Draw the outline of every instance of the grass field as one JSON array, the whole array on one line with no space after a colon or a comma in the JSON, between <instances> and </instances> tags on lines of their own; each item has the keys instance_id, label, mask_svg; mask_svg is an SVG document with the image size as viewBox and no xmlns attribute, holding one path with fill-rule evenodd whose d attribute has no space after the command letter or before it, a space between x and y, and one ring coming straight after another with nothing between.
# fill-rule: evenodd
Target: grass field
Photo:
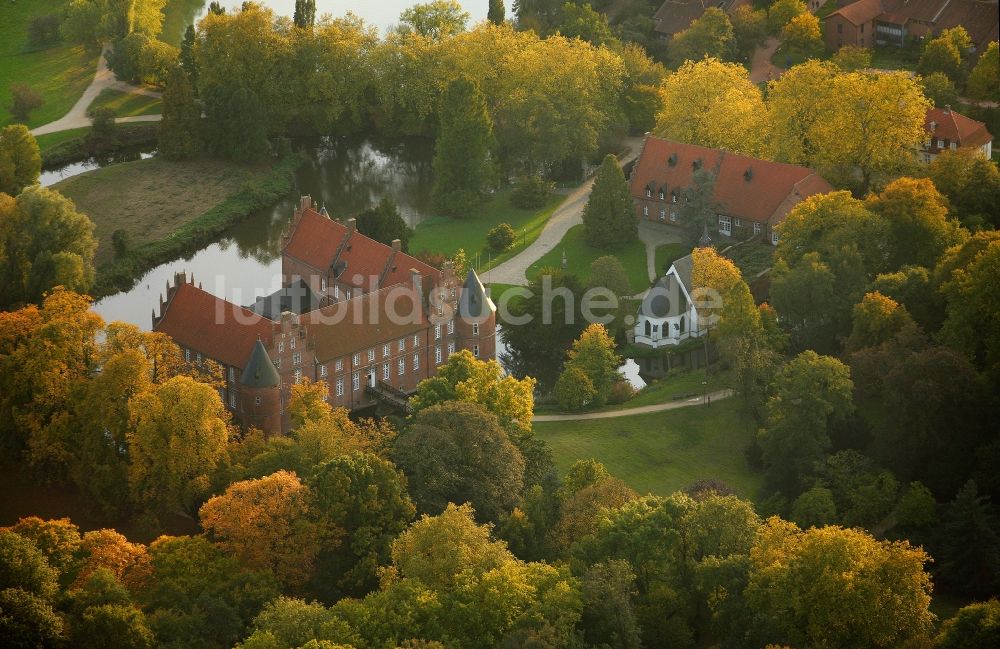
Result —
<instances>
[{"instance_id":1,"label":"grass field","mask_svg":"<svg viewBox=\"0 0 1000 649\"><path fill-rule=\"evenodd\" d=\"M82 127L84 128L74 129L41 135L36 137L40 150L43 154L47 151L65 142L86 136L90 132L90 127Z\"/></svg>"},{"instance_id":2,"label":"grass field","mask_svg":"<svg viewBox=\"0 0 1000 649\"><path fill-rule=\"evenodd\" d=\"M201 160L186 162L172 162L154 158L147 160L112 165L73 177L56 184L54 188L73 200L79 209L94 221L99 242L96 263L100 265L112 259L111 236L116 229L126 230L132 247L168 237L182 225L214 207L247 185L267 175L269 166L243 166L216 160Z\"/></svg>"},{"instance_id":3,"label":"grass field","mask_svg":"<svg viewBox=\"0 0 1000 649\"><path fill-rule=\"evenodd\" d=\"M60 11L66 0L22 0L12 3L8 0L2 0L0 12L0 127L14 121L9 111L11 100L10 86L15 83L25 83L42 97L44 103L30 114L28 126L32 128L58 119L67 113L93 78L99 53L87 51L82 47L63 44L40 51L27 51L27 25L30 17Z\"/></svg>"},{"instance_id":4,"label":"grass field","mask_svg":"<svg viewBox=\"0 0 1000 649\"><path fill-rule=\"evenodd\" d=\"M510 205L510 188L496 193L491 200L483 205L474 218L458 219L440 216L431 216L419 224L409 242L409 250L414 253L426 250L452 255L460 248L464 249L469 260L474 264L479 253L481 263L478 267L483 270L496 265L516 254L535 241L554 210L565 198L555 194L543 208L535 210L517 208ZM486 237L489 230L501 223L509 223L517 234L515 247L499 255L489 252L486 245Z\"/></svg>"},{"instance_id":5,"label":"grass field","mask_svg":"<svg viewBox=\"0 0 1000 649\"><path fill-rule=\"evenodd\" d=\"M691 253L691 247L678 243L669 243L657 247L655 253L655 258L656 270L660 276L664 275L670 264L677 259Z\"/></svg>"},{"instance_id":6,"label":"grass field","mask_svg":"<svg viewBox=\"0 0 1000 649\"><path fill-rule=\"evenodd\" d=\"M541 268L547 267L562 268L562 252L566 252L567 270L578 277L585 284L590 275L590 265L595 259L609 254L618 258L621 262L628 276L633 293L638 293L648 288L649 284L646 263L646 254L644 244L637 240L624 249L613 253L588 246L584 240L584 225L577 225L570 229L561 242L530 267L526 272L529 279L539 272Z\"/></svg>"},{"instance_id":7,"label":"grass field","mask_svg":"<svg viewBox=\"0 0 1000 649\"><path fill-rule=\"evenodd\" d=\"M98 108L110 108L116 117L122 117L157 114L162 113L162 103L161 99L140 94L126 93L106 87L90 105L88 110L94 110Z\"/></svg>"},{"instance_id":8,"label":"grass field","mask_svg":"<svg viewBox=\"0 0 1000 649\"><path fill-rule=\"evenodd\" d=\"M612 474L622 479L639 492L665 495L686 488L699 479L719 479L732 487L740 497L754 500L758 498L762 480L747 464L743 451L752 440L753 428L751 421L742 415L740 399L731 398L708 406L694 406L666 412L617 418L559 422L538 422L534 424L535 434L551 445L558 470L565 472L576 460L593 458L603 463Z\"/></svg>"}]
</instances>

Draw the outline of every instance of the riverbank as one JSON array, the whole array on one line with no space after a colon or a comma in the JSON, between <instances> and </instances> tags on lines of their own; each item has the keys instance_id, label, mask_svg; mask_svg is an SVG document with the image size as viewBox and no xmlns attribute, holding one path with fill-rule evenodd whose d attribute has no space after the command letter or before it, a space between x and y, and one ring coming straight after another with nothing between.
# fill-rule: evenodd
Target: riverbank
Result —
<instances>
[{"instance_id":1,"label":"riverbank","mask_svg":"<svg viewBox=\"0 0 1000 649\"><path fill-rule=\"evenodd\" d=\"M155 144L157 140L158 125L154 123L116 124L116 143L105 150L98 152L92 151L86 142L92 128L86 127L36 136L41 153L43 170L48 170L88 159L97 155L114 157L120 151L139 146Z\"/></svg>"},{"instance_id":2,"label":"riverbank","mask_svg":"<svg viewBox=\"0 0 1000 649\"><path fill-rule=\"evenodd\" d=\"M94 221L99 244L95 262L98 267L97 279L91 293L97 299L132 287L137 278L150 269L212 242L226 230L257 210L271 206L289 193L295 184L295 172L303 160L298 154L290 154L270 165L243 165L208 159L183 162L172 162L156 158L113 165L79 175L56 184L54 188L70 198ZM124 233L125 247L116 251L111 239L118 230Z\"/></svg>"}]
</instances>

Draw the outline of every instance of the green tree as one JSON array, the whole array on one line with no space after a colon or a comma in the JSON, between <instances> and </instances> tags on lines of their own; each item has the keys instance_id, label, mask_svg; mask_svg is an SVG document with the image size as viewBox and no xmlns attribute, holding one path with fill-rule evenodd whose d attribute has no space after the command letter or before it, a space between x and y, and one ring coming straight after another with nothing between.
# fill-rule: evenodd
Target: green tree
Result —
<instances>
[{"instance_id":1,"label":"green tree","mask_svg":"<svg viewBox=\"0 0 1000 649\"><path fill-rule=\"evenodd\" d=\"M837 510L832 491L824 486L817 485L797 496L792 505L791 520L803 528L822 527L838 520Z\"/></svg>"},{"instance_id":2,"label":"green tree","mask_svg":"<svg viewBox=\"0 0 1000 649\"><path fill-rule=\"evenodd\" d=\"M503 25L505 18L505 11L504 0L489 0L489 6L487 18L491 22L496 25Z\"/></svg>"},{"instance_id":3,"label":"green tree","mask_svg":"<svg viewBox=\"0 0 1000 649\"><path fill-rule=\"evenodd\" d=\"M973 597L989 598L1000 583L1000 536L997 532L997 508L985 495L980 495L976 483L970 480L958 492L953 501L948 504L942 518L941 539L936 555L940 568L939 581Z\"/></svg>"},{"instance_id":4,"label":"green tree","mask_svg":"<svg viewBox=\"0 0 1000 649\"><path fill-rule=\"evenodd\" d=\"M635 240L638 235L638 222L629 192L627 182L616 157L609 154L602 163L597 173L583 216L585 240L589 246L609 250L619 249Z\"/></svg>"},{"instance_id":5,"label":"green tree","mask_svg":"<svg viewBox=\"0 0 1000 649\"><path fill-rule=\"evenodd\" d=\"M253 621L253 633L238 646L244 649L292 649L299 647L314 649L338 649L359 644L360 640L356 635L338 615L318 602L309 602L282 596L268 603Z\"/></svg>"},{"instance_id":6,"label":"green tree","mask_svg":"<svg viewBox=\"0 0 1000 649\"><path fill-rule=\"evenodd\" d=\"M1000 44L994 40L981 55L976 65L970 73L966 89L967 95L973 99L999 101L1000 97L1000 83L998 79L1000 75Z\"/></svg>"},{"instance_id":7,"label":"green tree","mask_svg":"<svg viewBox=\"0 0 1000 649\"><path fill-rule=\"evenodd\" d=\"M872 50L868 48L855 45L845 45L837 50L830 60L840 69L847 72L862 70L872 67Z\"/></svg>"},{"instance_id":8,"label":"green tree","mask_svg":"<svg viewBox=\"0 0 1000 649\"><path fill-rule=\"evenodd\" d=\"M388 461L368 453L356 453L337 457L320 466L307 482L315 494L315 510L325 523L344 535L338 545L324 544L320 549L313 589L326 600L334 601L343 596L359 596L376 588L379 567L388 563L390 544L406 527L416 512L408 495L404 476Z\"/></svg>"},{"instance_id":9,"label":"green tree","mask_svg":"<svg viewBox=\"0 0 1000 649\"><path fill-rule=\"evenodd\" d=\"M261 97L247 86L237 83L236 85L212 86L202 89L200 93L204 104L206 119L207 143L211 151L218 155L237 161L257 161L263 159L269 151L267 122L261 103Z\"/></svg>"},{"instance_id":10,"label":"green tree","mask_svg":"<svg viewBox=\"0 0 1000 649\"><path fill-rule=\"evenodd\" d=\"M204 148L201 132L201 111L197 104L189 78L189 74L179 67L175 67L169 74L163 97L163 116L158 128L158 148L165 158L175 160L189 158L198 154Z\"/></svg>"},{"instance_id":11,"label":"green tree","mask_svg":"<svg viewBox=\"0 0 1000 649\"><path fill-rule=\"evenodd\" d=\"M596 407L606 404L615 383L624 380L617 370L623 361L617 354L614 342L602 324L592 324L583 331L568 353L564 367L568 370L574 368L581 370L589 379L594 391L592 402Z\"/></svg>"},{"instance_id":12,"label":"green tree","mask_svg":"<svg viewBox=\"0 0 1000 649\"><path fill-rule=\"evenodd\" d=\"M1000 201L1000 171L997 166L973 149L969 148L961 148L954 151L944 151L933 160L928 169L928 174L937 189L948 198L954 215L968 228L977 229L987 226L996 227L1000 222L993 207Z\"/></svg>"},{"instance_id":13,"label":"green tree","mask_svg":"<svg viewBox=\"0 0 1000 649\"><path fill-rule=\"evenodd\" d=\"M10 90L11 96L11 102L9 109L10 114L19 122L27 122L31 112L43 105L43 99L35 90L25 84L19 83L11 84Z\"/></svg>"},{"instance_id":14,"label":"green tree","mask_svg":"<svg viewBox=\"0 0 1000 649\"><path fill-rule=\"evenodd\" d=\"M303 28L310 28L314 26L316 17L316 4L315 0L296 0L293 17L293 21L296 27Z\"/></svg>"},{"instance_id":15,"label":"green tree","mask_svg":"<svg viewBox=\"0 0 1000 649\"><path fill-rule=\"evenodd\" d=\"M712 170L700 168L693 173L691 185L684 189L684 201L678 213L678 220L684 230L685 242L691 246L700 245L706 232L715 225L718 211L718 206L714 198L716 176Z\"/></svg>"},{"instance_id":16,"label":"green tree","mask_svg":"<svg viewBox=\"0 0 1000 649\"><path fill-rule=\"evenodd\" d=\"M582 592L584 603L583 626L585 640L592 645L601 645L616 649L639 649L641 645L640 630L636 616L634 599L637 592L635 588L635 575L627 561L611 560L592 565L582 577Z\"/></svg>"},{"instance_id":17,"label":"green tree","mask_svg":"<svg viewBox=\"0 0 1000 649\"><path fill-rule=\"evenodd\" d=\"M0 261L3 265L0 275L0 304L9 305L16 303L40 300L45 293L60 285L73 290L87 291L94 280L93 258L97 244L93 236L94 225L87 216L77 211L75 205L56 191L38 186L31 186L21 192L14 201L0 201Z\"/></svg>"},{"instance_id":18,"label":"green tree","mask_svg":"<svg viewBox=\"0 0 1000 649\"><path fill-rule=\"evenodd\" d=\"M5 645L14 649L55 649L64 645L65 638L63 621L48 602L34 594L20 588L5 588L0 591L0 632L5 640Z\"/></svg>"},{"instance_id":19,"label":"green tree","mask_svg":"<svg viewBox=\"0 0 1000 649\"><path fill-rule=\"evenodd\" d=\"M0 532L0 590L9 589L19 589L45 600L50 600L57 594L59 574L57 570L50 565L44 554L33 541L12 531L3 528Z\"/></svg>"},{"instance_id":20,"label":"green tree","mask_svg":"<svg viewBox=\"0 0 1000 649\"><path fill-rule=\"evenodd\" d=\"M126 604L103 604L87 608L72 627L73 646L83 649L149 649L154 646L154 636L148 625L144 614L132 605Z\"/></svg>"},{"instance_id":21,"label":"green tree","mask_svg":"<svg viewBox=\"0 0 1000 649\"><path fill-rule=\"evenodd\" d=\"M947 298L946 319L940 335L942 339L952 346L962 351L981 369L985 370L993 377L1000 377L1000 315L995 308L1000 289L992 279L1000 266L1000 240L991 233L986 236L980 235L970 241L966 246L953 248L944 257L937 273L941 280L939 288ZM964 263L958 259L964 251L970 256ZM957 264L949 275L946 269L953 263Z\"/></svg>"},{"instance_id":22,"label":"green tree","mask_svg":"<svg viewBox=\"0 0 1000 649\"><path fill-rule=\"evenodd\" d=\"M806 4L800 0L777 0L772 3L768 9L768 25L771 34L775 36L779 35L784 27L792 21L797 16L807 13L808 11Z\"/></svg>"},{"instance_id":23,"label":"green tree","mask_svg":"<svg viewBox=\"0 0 1000 649\"><path fill-rule=\"evenodd\" d=\"M502 223L490 229L487 235L487 243L491 250L499 253L510 249L514 244L517 236L512 226L508 223Z\"/></svg>"},{"instance_id":24,"label":"green tree","mask_svg":"<svg viewBox=\"0 0 1000 649\"><path fill-rule=\"evenodd\" d=\"M562 6L558 32L568 38L577 38L591 43L596 46L619 44L608 22L607 16L594 10L588 3L580 5L570 2L566 2Z\"/></svg>"},{"instance_id":25,"label":"green tree","mask_svg":"<svg viewBox=\"0 0 1000 649\"><path fill-rule=\"evenodd\" d=\"M37 142L25 125L18 124L6 126L0 133L0 192L15 196L25 188L38 182L41 169L41 157Z\"/></svg>"},{"instance_id":26,"label":"green tree","mask_svg":"<svg viewBox=\"0 0 1000 649\"><path fill-rule=\"evenodd\" d=\"M962 53L953 40L943 34L927 43L917 65L917 71L922 75L926 76L936 72L944 74L954 82L960 82L963 76L962 63Z\"/></svg>"},{"instance_id":27,"label":"green tree","mask_svg":"<svg viewBox=\"0 0 1000 649\"><path fill-rule=\"evenodd\" d=\"M397 437L392 456L408 477L413 497L420 511L434 513L442 512L449 502L471 502L482 520L495 521L512 509L523 486L524 457L501 427L496 417L482 407L472 403L445 402L419 411L409 428Z\"/></svg>"},{"instance_id":28,"label":"green tree","mask_svg":"<svg viewBox=\"0 0 1000 649\"><path fill-rule=\"evenodd\" d=\"M794 358L776 376L772 395L767 404L768 416L766 427L758 432L758 439L770 477L780 489L792 491L798 482L812 473L813 466L830 448L829 426L832 421L842 420L854 410L852 397L853 385L848 367L835 358L819 355L812 351L805 351Z\"/></svg>"},{"instance_id":29,"label":"green tree","mask_svg":"<svg viewBox=\"0 0 1000 649\"><path fill-rule=\"evenodd\" d=\"M934 617L929 610L931 582L923 566L930 559L923 550L902 542L878 541L862 530L827 527L802 530L775 517L765 524L750 555L751 561L749 582L743 595L755 618L751 633L753 645L823 646L836 647L860 646L891 647L930 632ZM837 598L838 606L830 607L831 596Z\"/></svg>"},{"instance_id":30,"label":"green tree","mask_svg":"<svg viewBox=\"0 0 1000 649\"><path fill-rule=\"evenodd\" d=\"M735 42L735 49L742 59L749 60L755 50L765 42L767 35L767 12L763 9L758 9L749 3L737 7L729 16L733 30Z\"/></svg>"},{"instance_id":31,"label":"green tree","mask_svg":"<svg viewBox=\"0 0 1000 649\"><path fill-rule=\"evenodd\" d=\"M953 81L946 75L940 72L933 72L920 78L920 83L923 89L924 93L931 101L935 107L942 108L953 105L957 105L958 101L958 91Z\"/></svg>"},{"instance_id":32,"label":"green tree","mask_svg":"<svg viewBox=\"0 0 1000 649\"><path fill-rule=\"evenodd\" d=\"M180 50L179 60L180 65L187 74L189 78L192 88L196 88L198 76L197 63L195 56L195 43L197 38L197 34L193 23L186 28ZM169 85L169 76L166 83Z\"/></svg>"},{"instance_id":33,"label":"green tree","mask_svg":"<svg viewBox=\"0 0 1000 649\"><path fill-rule=\"evenodd\" d=\"M897 520L902 527L910 529L927 527L938 522L937 504L930 490L920 482L911 482L900 498L897 510Z\"/></svg>"},{"instance_id":34,"label":"green tree","mask_svg":"<svg viewBox=\"0 0 1000 649\"><path fill-rule=\"evenodd\" d=\"M554 388L554 394L561 409L568 411L580 411L593 401L597 393L592 381L588 375L579 367L573 366L563 370L556 382Z\"/></svg>"},{"instance_id":35,"label":"green tree","mask_svg":"<svg viewBox=\"0 0 1000 649\"><path fill-rule=\"evenodd\" d=\"M192 511L209 489L209 476L226 456L229 433L228 425L229 415L214 387L183 376L170 379L149 392L138 395L130 402L131 429L127 436L130 452L129 481L136 501L159 513L166 513L178 510Z\"/></svg>"},{"instance_id":36,"label":"green tree","mask_svg":"<svg viewBox=\"0 0 1000 649\"><path fill-rule=\"evenodd\" d=\"M824 48L819 19L813 14L806 12L793 17L781 30L782 41L787 50L788 56L803 58L817 57L823 53Z\"/></svg>"},{"instance_id":37,"label":"green tree","mask_svg":"<svg viewBox=\"0 0 1000 649\"><path fill-rule=\"evenodd\" d=\"M688 28L674 35L668 45L668 57L675 68L688 61L700 61L706 57L710 57L722 60L730 59L734 53L736 44L733 25L725 12L717 7L708 7L701 16L693 21Z\"/></svg>"},{"instance_id":38,"label":"green tree","mask_svg":"<svg viewBox=\"0 0 1000 649\"><path fill-rule=\"evenodd\" d=\"M853 328L846 344L847 351L855 351L870 347L876 347L892 340L902 331L915 328L913 319L904 307L894 300L877 292L868 292L854 308L853 315Z\"/></svg>"},{"instance_id":39,"label":"green tree","mask_svg":"<svg viewBox=\"0 0 1000 649\"><path fill-rule=\"evenodd\" d=\"M845 450L826 457L816 468L820 483L830 489L841 521L845 526L872 528L878 525L896 503L898 484L892 473L879 467L869 458L853 450Z\"/></svg>"},{"instance_id":40,"label":"green tree","mask_svg":"<svg viewBox=\"0 0 1000 649\"><path fill-rule=\"evenodd\" d=\"M934 649L989 649L1000 634L1000 602L994 598L986 602L973 603L961 608L950 618L944 621L934 643Z\"/></svg>"},{"instance_id":41,"label":"green tree","mask_svg":"<svg viewBox=\"0 0 1000 649\"><path fill-rule=\"evenodd\" d=\"M387 245L391 244L396 239L400 240L402 249L405 253L408 248L409 239L412 234L412 230L400 214L397 206L390 198L383 198L378 205L361 213L357 217L357 225L358 231L367 236Z\"/></svg>"},{"instance_id":42,"label":"green tree","mask_svg":"<svg viewBox=\"0 0 1000 649\"><path fill-rule=\"evenodd\" d=\"M415 34L434 40L440 40L464 31L470 17L456 0L433 0L427 3L414 5L404 10L400 15L396 31L402 35Z\"/></svg>"},{"instance_id":43,"label":"green tree","mask_svg":"<svg viewBox=\"0 0 1000 649\"><path fill-rule=\"evenodd\" d=\"M448 215L468 218L474 216L469 212L485 198L486 192L495 180L495 165L492 154L494 144L491 120L482 94L476 85L467 79L461 78L450 83L441 101L440 129L433 162L435 182L432 192L435 206L440 211Z\"/></svg>"},{"instance_id":44,"label":"green tree","mask_svg":"<svg viewBox=\"0 0 1000 649\"><path fill-rule=\"evenodd\" d=\"M163 9L167 0L72 0L68 4L61 28L61 32L66 39L95 49L99 48L106 42L119 40L133 33L139 33L154 37L159 34L163 20Z\"/></svg>"}]
</instances>

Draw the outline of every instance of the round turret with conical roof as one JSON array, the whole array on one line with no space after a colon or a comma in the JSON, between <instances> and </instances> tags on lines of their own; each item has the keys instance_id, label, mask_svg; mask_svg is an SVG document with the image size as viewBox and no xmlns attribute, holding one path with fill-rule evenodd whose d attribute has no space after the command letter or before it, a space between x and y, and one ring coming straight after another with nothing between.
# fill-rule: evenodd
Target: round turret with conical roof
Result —
<instances>
[{"instance_id":1,"label":"round turret with conical roof","mask_svg":"<svg viewBox=\"0 0 1000 649\"><path fill-rule=\"evenodd\" d=\"M243 425L247 427L252 426L259 428L267 435L281 434L281 379L262 341L258 339L241 376L241 409L240 413Z\"/></svg>"}]
</instances>

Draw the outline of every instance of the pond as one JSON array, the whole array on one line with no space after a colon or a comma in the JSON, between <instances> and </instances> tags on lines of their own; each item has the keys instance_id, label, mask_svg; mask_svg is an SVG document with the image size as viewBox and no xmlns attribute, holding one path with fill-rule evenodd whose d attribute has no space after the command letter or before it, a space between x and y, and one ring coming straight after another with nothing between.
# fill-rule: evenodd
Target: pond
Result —
<instances>
[{"instance_id":1,"label":"pond","mask_svg":"<svg viewBox=\"0 0 1000 649\"><path fill-rule=\"evenodd\" d=\"M349 11L361 17L365 22L378 28L381 36L398 23L400 12L423 0L316 0L317 18L327 13L339 18ZM166 11L162 37L169 42L179 43L187 26L199 20L207 13L209 2L200 0L170 0ZM470 14L470 26L485 19L488 7L487 0L459 0L464 10ZM256 0L261 4L271 7L277 15L290 17L294 15L295 0ZM221 0L220 4L231 12L243 3L236 0ZM512 3L506 1L508 13Z\"/></svg>"},{"instance_id":2,"label":"pond","mask_svg":"<svg viewBox=\"0 0 1000 649\"><path fill-rule=\"evenodd\" d=\"M155 153L155 146L149 146L131 147L108 156L92 157L82 161L75 162L53 169L44 171L40 174L39 182L42 186L47 187L66 179L98 168L113 164L151 158Z\"/></svg>"}]
</instances>

